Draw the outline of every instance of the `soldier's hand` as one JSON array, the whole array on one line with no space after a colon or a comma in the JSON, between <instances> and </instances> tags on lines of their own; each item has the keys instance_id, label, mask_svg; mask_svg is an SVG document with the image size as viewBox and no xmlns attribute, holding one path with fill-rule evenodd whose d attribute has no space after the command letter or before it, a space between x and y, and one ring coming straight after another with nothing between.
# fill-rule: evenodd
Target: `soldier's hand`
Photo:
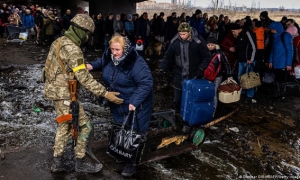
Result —
<instances>
[{"instance_id":1,"label":"soldier's hand","mask_svg":"<svg viewBox=\"0 0 300 180\"><path fill-rule=\"evenodd\" d=\"M116 103L114 104L119 104L123 103L124 100L120 98L117 97L117 95L121 94L118 92L108 92L105 94L105 98L111 102Z\"/></svg>"}]
</instances>

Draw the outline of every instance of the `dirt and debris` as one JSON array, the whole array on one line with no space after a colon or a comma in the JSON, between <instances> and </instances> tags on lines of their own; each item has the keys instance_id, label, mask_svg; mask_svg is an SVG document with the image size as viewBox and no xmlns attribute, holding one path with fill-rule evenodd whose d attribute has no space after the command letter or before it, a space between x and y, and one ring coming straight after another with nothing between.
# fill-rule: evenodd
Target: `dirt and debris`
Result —
<instances>
[{"instance_id":1,"label":"dirt and debris","mask_svg":"<svg viewBox=\"0 0 300 180\"><path fill-rule=\"evenodd\" d=\"M239 108L238 112L224 120L206 129L206 139L199 149L191 152L152 163L146 164L138 167L138 172L132 178L139 179L235 179L247 176L274 175L289 177L300 175L300 133L299 129L300 121L300 97L287 97L283 99L274 99L268 96L263 87L258 89L256 94L257 104L246 104L242 103L245 97L241 96L241 101L233 105ZM49 164L52 159L52 147L56 130L56 125L54 121L55 115L53 104L43 99L43 86L39 80L39 73L45 62L49 47L37 46L31 41L24 42L22 46L13 43L5 44L5 39L0 39L0 126L0 177L7 179L54 179L58 178L73 179L99 179L112 176L120 178L117 171L110 171L106 168L98 175L79 175L75 173L65 173L57 175L50 173ZM155 92L154 111L170 109L174 108L172 103L173 91L170 76L159 80L154 76L155 80L154 87ZM95 121L100 121L112 120L108 110L100 106L96 98L89 92L81 89L81 99L89 117ZM89 62L102 55L101 54L88 47L85 57ZM147 62L155 74L160 59L154 56ZM99 124L100 134L95 134L99 140L107 137L107 126ZM229 105L220 103L216 114L226 114ZM95 150L97 156L101 161L101 154L106 153ZM43 110L38 113L34 112L34 107ZM101 79L99 74L94 74L95 78Z\"/></svg>"}]
</instances>

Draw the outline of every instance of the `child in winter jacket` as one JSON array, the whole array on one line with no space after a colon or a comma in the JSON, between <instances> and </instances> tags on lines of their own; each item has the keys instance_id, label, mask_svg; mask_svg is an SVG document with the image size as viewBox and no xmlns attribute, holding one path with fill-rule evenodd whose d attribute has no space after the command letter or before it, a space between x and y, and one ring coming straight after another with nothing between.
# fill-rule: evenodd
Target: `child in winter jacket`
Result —
<instances>
[{"instance_id":1,"label":"child in winter jacket","mask_svg":"<svg viewBox=\"0 0 300 180\"><path fill-rule=\"evenodd\" d=\"M228 61L225 55L221 50L219 45L217 43L217 39L213 36L209 36L207 39L207 46L211 54L211 56L212 58L216 56L216 55L220 55L218 59L218 56L213 63L215 67L215 69L218 69L219 64L221 66L220 69L220 70L217 76L214 81L215 85L215 97L214 101L215 105L215 108L217 108L218 98L218 88L222 81L223 76L227 78L230 77L231 77L231 69Z\"/></svg>"}]
</instances>

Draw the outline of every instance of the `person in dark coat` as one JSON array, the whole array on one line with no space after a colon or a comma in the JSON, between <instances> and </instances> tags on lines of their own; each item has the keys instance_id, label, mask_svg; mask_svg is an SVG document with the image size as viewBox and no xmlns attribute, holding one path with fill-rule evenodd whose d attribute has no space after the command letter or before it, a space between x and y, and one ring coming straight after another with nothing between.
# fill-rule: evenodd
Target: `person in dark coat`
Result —
<instances>
[{"instance_id":1,"label":"person in dark coat","mask_svg":"<svg viewBox=\"0 0 300 180\"><path fill-rule=\"evenodd\" d=\"M196 77L203 77L203 73L209 64L211 59L211 56L206 43L203 38L199 35L195 29L190 27L190 25L186 22L184 22L179 25L177 34L171 41L168 49L163 58L161 63L159 67L160 68L158 76L162 76L166 70L171 69L173 70L173 81L175 90L174 93L174 101L177 111L180 110L182 90L182 83L184 79L192 79Z\"/></svg>"},{"instance_id":2,"label":"person in dark coat","mask_svg":"<svg viewBox=\"0 0 300 180\"><path fill-rule=\"evenodd\" d=\"M270 19L268 15L268 11L263 11L261 12L259 17L261 21L263 26L266 24L270 24L274 22L274 20Z\"/></svg>"},{"instance_id":3,"label":"person in dark coat","mask_svg":"<svg viewBox=\"0 0 300 180\"><path fill-rule=\"evenodd\" d=\"M177 19L176 17L172 19L172 23L167 25L166 27L165 34L165 39L166 45L165 50L167 50L170 43L173 38L178 32L178 30L177 30L179 26L178 17Z\"/></svg>"},{"instance_id":4,"label":"person in dark coat","mask_svg":"<svg viewBox=\"0 0 300 180\"><path fill-rule=\"evenodd\" d=\"M150 29L154 32L154 36L156 36L155 38L159 39L163 39L161 40L164 41L164 33L166 24L164 20L164 14L165 13L161 12L157 19L156 19L154 23L156 25L152 27L154 28L152 29Z\"/></svg>"},{"instance_id":5,"label":"person in dark coat","mask_svg":"<svg viewBox=\"0 0 300 180\"><path fill-rule=\"evenodd\" d=\"M116 105L110 102L110 110L116 123L121 123L124 121L124 117L131 111L135 111L137 116L136 117L137 123L133 124L135 129L143 132L147 132L150 123L153 104L153 80L150 69L143 58L139 56L135 48L131 44L128 38L120 35L114 35L109 43L110 48L106 50L101 59L99 59L87 65L88 70L98 70L102 71L102 78L107 87L110 87L112 91L120 92L119 97L124 99L124 103L120 105ZM128 162L121 174L124 176L130 176L134 174L137 168Z\"/></svg>"},{"instance_id":6,"label":"person in dark coat","mask_svg":"<svg viewBox=\"0 0 300 180\"><path fill-rule=\"evenodd\" d=\"M132 17L131 13L130 15L129 13L127 16L127 21L125 23L125 33L126 35L133 45L135 45L135 38L134 23Z\"/></svg>"},{"instance_id":7,"label":"person in dark coat","mask_svg":"<svg viewBox=\"0 0 300 180\"><path fill-rule=\"evenodd\" d=\"M237 60L235 48L236 46L236 39L232 33L233 32L229 31L224 38L221 45L223 49L224 53L228 60L231 68L233 71L233 69L237 69ZM237 72L236 73L237 75Z\"/></svg>"},{"instance_id":8,"label":"person in dark coat","mask_svg":"<svg viewBox=\"0 0 300 180\"><path fill-rule=\"evenodd\" d=\"M41 8L37 8L35 19L34 22L35 20L35 26L37 33L37 37L36 44L37 44L41 43L43 34L42 31L44 22L43 21L43 20L45 17L43 13L41 12Z\"/></svg>"},{"instance_id":9,"label":"person in dark coat","mask_svg":"<svg viewBox=\"0 0 300 180\"><path fill-rule=\"evenodd\" d=\"M215 85L215 95L214 100L215 108L217 108L218 100L218 88L223 80L223 76L224 78L228 78L231 77L231 69L228 61L225 55L220 48L220 47L217 42L217 39L213 36L209 36L207 39L207 45L209 50L211 54L211 58L218 56L213 62L215 69L219 69L218 68L220 64L220 69L218 74L214 81L213 81Z\"/></svg>"},{"instance_id":10,"label":"person in dark coat","mask_svg":"<svg viewBox=\"0 0 300 180\"><path fill-rule=\"evenodd\" d=\"M66 14L64 15L62 19L62 23L63 31L65 31L69 28L71 19L73 18L73 14L72 16L71 11L72 10L68 9L66 10Z\"/></svg>"},{"instance_id":11,"label":"person in dark coat","mask_svg":"<svg viewBox=\"0 0 300 180\"><path fill-rule=\"evenodd\" d=\"M93 35L93 42L95 51L101 51L99 50L103 49L104 41L104 30L103 32L104 21L102 15L102 13L97 14L99 15L95 14L94 17L95 29Z\"/></svg>"},{"instance_id":12,"label":"person in dark coat","mask_svg":"<svg viewBox=\"0 0 300 180\"><path fill-rule=\"evenodd\" d=\"M147 48L150 42L149 42L150 40L151 26L150 22L148 18L148 13L144 12L142 16L139 19L138 17L137 24L136 33L137 39L142 39L142 40L144 44L144 51L142 51L142 54L144 54L144 52Z\"/></svg>"},{"instance_id":13,"label":"person in dark coat","mask_svg":"<svg viewBox=\"0 0 300 180\"><path fill-rule=\"evenodd\" d=\"M198 34L202 36L203 37L205 37L205 22L202 16L202 11L198 9L197 9L189 21L190 26L196 29Z\"/></svg>"},{"instance_id":14,"label":"person in dark coat","mask_svg":"<svg viewBox=\"0 0 300 180\"><path fill-rule=\"evenodd\" d=\"M231 30L233 34L237 39L236 43L236 47L234 49L236 52L239 66L238 67L238 80L245 73L254 71L254 68L256 63L255 59L256 49L256 40L255 35L251 29L250 29L246 26L242 27L236 24L232 26ZM258 102L254 99L255 89L256 88L252 88L248 89L244 89L242 90L242 94L246 94L247 96L245 103L254 103Z\"/></svg>"},{"instance_id":15,"label":"person in dark coat","mask_svg":"<svg viewBox=\"0 0 300 180\"><path fill-rule=\"evenodd\" d=\"M104 41L104 46L105 50L107 49L109 45L108 44L111 38L114 33L113 22L114 22L113 18L114 20L114 16L111 12L106 19L105 18L103 29L104 27L104 36L105 34Z\"/></svg>"}]
</instances>

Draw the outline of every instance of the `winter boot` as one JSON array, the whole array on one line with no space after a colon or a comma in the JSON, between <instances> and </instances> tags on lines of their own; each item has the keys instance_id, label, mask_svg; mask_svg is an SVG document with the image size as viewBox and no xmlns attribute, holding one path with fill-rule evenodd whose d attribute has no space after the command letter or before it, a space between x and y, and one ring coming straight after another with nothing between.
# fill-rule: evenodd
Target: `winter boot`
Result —
<instances>
[{"instance_id":1,"label":"winter boot","mask_svg":"<svg viewBox=\"0 0 300 180\"><path fill-rule=\"evenodd\" d=\"M84 158L76 158L75 169L76 172L93 173L98 173L103 167L104 166L100 163L92 163L87 161L86 157L82 157Z\"/></svg>"},{"instance_id":2,"label":"winter boot","mask_svg":"<svg viewBox=\"0 0 300 180\"><path fill-rule=\"evenodd\" d=\"M51 169L52 172L60 172L67 171L71 171L72 169L67 167L66 165L65 167L63 160L62 161L62 156L57 156L59 157L54 157L53 162L50 169Z\"/></svg>"},{"instance_id":3,"label":"winter boot","mask_svg":"<svg viewBox=\"0 0 300 180\"><path fill-rule=\"evenodd\" d=\"M136 166L132 165L134 164L128 163L127 163L124 169L121 174L121 175L125 177L129 177L133 175L136 171Z\"/></svg>"}]
</instances>

